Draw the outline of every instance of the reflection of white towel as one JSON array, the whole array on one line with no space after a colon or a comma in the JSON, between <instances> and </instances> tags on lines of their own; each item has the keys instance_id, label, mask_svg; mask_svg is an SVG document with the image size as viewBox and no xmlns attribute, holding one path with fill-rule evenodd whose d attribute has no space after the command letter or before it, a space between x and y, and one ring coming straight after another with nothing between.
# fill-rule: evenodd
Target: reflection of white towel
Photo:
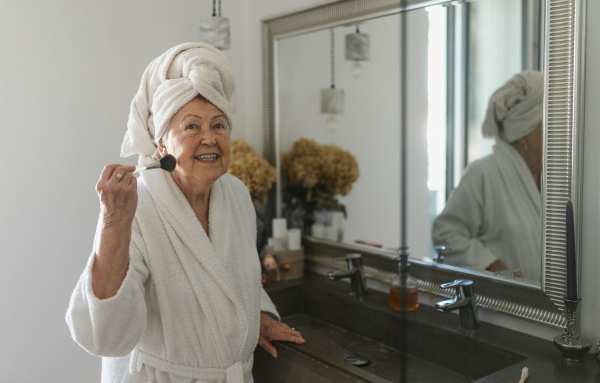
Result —
<instances>
[{"instance_id":1,"label":"reflection of white towel","mask_svg":"<svg viewBox=\"0 0 600 383\"><path fill-rule=\"evenodd\" d=\"M510 268L519 268L524 277L539 282L541 275L541 197L528 166L520 155L509 143L499 140L494 147L493 154L469 165L458 186L451 195L443 211L434 222L432 230L433 244L449 246L451 250L444 253L449 264L483 270L496 260L500 260Z\"/></svg>"},{"instance_id":2,"label":"reflection of white towel","mask_svg":"<svg viewBox=\"0 0 600 383\"><path fill-rule=\"evenodd\" d=\"M117 295L106 300L96 300L91 289L91 268L93 257L74 292L67 318L74 339L91 353L103 356L121 356L131 354L126 358L104 358L103 363L103 382L169 382L190 383L198 381L238 383L251 381L252 354L259 336L260 310L277 313L261 286L260 267L255 245L256 232L255 213L248 191L241 181L226 173L213 184L210 195L209 224L210 238L206 234L184 196L169 174L163 171L145 172L138 183L139 199L130 250L130 266L126 277Z\"/></svg>"},{"instance_id":3,"label":"reflection of white towel","mask_svg":"<svg viewBox=\"0 0 600 383\"><path fill-rule=\"evenodd\" d=\"M484 122L482 126L483 137L495 137L511 143L529 134L542 123L543 115L543 95L544 89L542 72L529 70L517 74L492 94L489 101Z\"/></svg>"}]
</instances>

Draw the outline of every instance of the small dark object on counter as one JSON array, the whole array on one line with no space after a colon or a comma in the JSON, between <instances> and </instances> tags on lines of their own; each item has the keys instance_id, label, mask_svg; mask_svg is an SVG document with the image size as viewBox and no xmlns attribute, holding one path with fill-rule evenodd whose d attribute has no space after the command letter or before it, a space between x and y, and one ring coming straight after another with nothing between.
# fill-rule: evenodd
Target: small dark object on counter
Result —
<instances>
[{"instance_id":1,"label":"small dark object on counter","mask_svg":"<svg viewBox=\"0 0 600 383\"><path fill-rule=\"evenodd\" d=\"M358 367L362 367L366 366L370 364L370 360L366 356L358 355L353 355L345 358L344 361Z\"/></svg>"}]
</instances>

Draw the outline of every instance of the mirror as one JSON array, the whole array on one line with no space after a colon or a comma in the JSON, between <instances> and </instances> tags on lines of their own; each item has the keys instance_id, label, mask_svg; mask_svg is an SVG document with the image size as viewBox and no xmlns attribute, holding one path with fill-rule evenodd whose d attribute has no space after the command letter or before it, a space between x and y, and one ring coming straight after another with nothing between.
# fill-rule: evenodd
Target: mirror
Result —
<instances>
[{"instance_id":1,"label":"mirror","mask_svg":"<svg viewBox=\"0 0 600 383\"><path fill-rule=\"evenodd\" d=\"M520 41L520 68L544 67L545 84L544 101L544 168L542 188L542 244L541 279L533 283L519 279L509 280L495 277L493 273L475 271L430 261L432 250L429 238L418 241L410 239L412 262L419 269L420 289L441 295L438 282L461 278L474 279L478 285L478 306L558 327L564 324L562 297L565 292L564 205L569 197L579 210L577 189L580 152L576 127L570 113L578 115L578 93L574 91L579 68L572 63L580 48L568 42L579 41L581 24L574 15L581 11L577 4L568 9L554 1L523 0L514 2L525 5L527 24L518 34L526 37ZM352 32L358 23L361 31L368 32L373 48L395 38L394 32L376 40L377 24L384 25L390 18L398 22L399 6L385 1L341 1L263 21L264 111L264 157L281 171L281 154L301 129L314 129L328 139L324 143L348 144L365 139L362 135L334 141L327 131L327 116L319 114L319 91L330 86L329 56L331 51L329 28L334 28L334 52L345 48L335 39ZM486 104L487 100L483 93L492 91L518 70L507 70L510 74L497 72L484 78L475 70L466 73L459 64L467 58L465 46L449 50L446 43L444 48L452 53L443 82L447 104L438 101L436 107L446 124L446 137L437 136L437 155L447 144L445 167L444 177L445 187L439 185L434 189L440 192L435 199L445 201L450 191L458 182L464 165L489 151L491 144L477 146L478 130L462 132L473 140L466 140L455 130L448 130L448 125L471 126L463 121L473 116L464 113L471 94L473 104ZM382 90L396 89L398 81L389 80L370 91L368 85L361 91L350 90L366 77L376 74L375 66L394 62L397 56L389 50L383 60L371 59L363 64L362 74L357 80L351 77L352 64L337 56L335 67L336 88L345 90L346 99L345 114L354 106L368 104ZM417 129L411 125L428 127L427 121L432 115L424 105L429 102L428 93L422 94L428 79L409 75L408 89L417 89L410 94L415 110L409 109L410 127L414 142L408 149L409 159L421 165L428 162L427 129ZM376 172L388 181L380 190L375 188L353 207L351 197L360 190L359 184L367 175L358 158L361 174L351 193L340 200L348 210L348 225L354 216L361 217L353 211L384 197L384 190L392 195L387 209L372 226L373 238L386 232L386 225L393 225L400 212L393 197L399 193L392 173ZM462 6L489 2L494 0L478 0L466 3L443 1L424 2L408 0L402 9L423 18L440 5L454 4L445 10L454 9L454 17L447 18L448 41L465 41L463 36L471 25L459 22L465 12L456 10ZM427 173L413 172L409 187L422 191L422 203L413 204L409 197L410 208L428 214L416 216L409 221L429 236L428 227L442 207L441 203L432 211L426 210L431 200L427 187ZM345 226L343 242L328 241L327 246L346 251L357 251L388 259L395 255L387 248L397 246L394 238L377 248L352 243L352 226ZM286 64L282 53L288 50L317 33L322 33L305 54L295 54L296 58ZM427 68L427 47L409 42L411 62L419 62ZM281 214L282 200L281 187L270 196L267 213L273 217ZM292 96L290 84L301 79L315 87L310 94ZM299 61L314 70L308 75L284 76L291 70L300 69ZM342 134L343 129L354 124L340 115L334 135ZM384 165L391 164L398 153L390 147ZM483 58L490 54L480 42L475 51ZM365 228L353 235L367 242ZM310 103L312 109L303 112L295 106ZM479 93L467 86L472 82L481 85ZM294 124L298 131L284 133L287 126ZM325 70L316 68L318 60L325 61ZM383 148L396 138L377 142ZM479 23L491 28L493 24L489 19ZM379 132L384 126L371 127L370 132ZM540 30L545 30L544 39L536 39ZM505 67L501 62L495 61L496 69ZM385 157L379 149L373 157ZM295 112L296 119L290 119L288 113ZM547 15L540 20L531 15ZM547 44L542 55L542 40ZM385 98L380 103L385 106L389 99ZM397 115L389 114L387 118L396 119ZM363 132L370 127L362 124ZM376 109L378 117L384 111ZM388 76L397 76L397 71Z\"/></svg>"},{"instance_id":2,"label":"mirror","mask_svg":"<svg viewBox=\"0 0 600 383\"><path fill-rule=\"evenodd\" d=\"M342 230L334 239L348 243L371 244L383 249L395 249L400 245L400 55L400 15L395 14L279 38L277 46L277 104L279 119L279 149L281 157L290 156L290 161L281 160L282 200L281 212L294 227L304 226L304 233L323 238L328 237L319 226L313 233L311 225L333 226L333 214L325 212L342 206L346 214ZM431 234L433 221L443 210L452 190L457 186L467 165L492 153L493 139L482 139L481 127L491 93L523 69L540 69L540 7L531 7L525 13L522 0L476 0L468 3L429 6L407 12L407 106L408 226L407 231L410 256L415 259L430 260L436 257ZM342 162L340 158L330 159L324 154L299 153L317 148L300 147L290 155L292 148L303 139L314 140L315 145L334 145L349 152L356 160L360 172L357 182L345 181L352 188L347 194L339 193L332 204L320 202L316 208L310 205L324 193L317 185L301 189L301 184L315 178L332 179L318 166L331 167L332 162ZM537 215L526 221L537 222L537 227L528 234L533 237L523 257L531 260L526 277L539 285L541 276L541 228L539 188L536 209L527 212ZM319 96L331 86L344 91L343 112L332 114L323 113ZM449 249L445 257L447 263L483 271L490 263L483 265L484 260L472 259L465 261L460 252ZM367 39L368 58L361 61L347 59L353 52L345 41L358 35ZM452 238L458 230L446 235L449 220L440 220L446 227L438 230L438 245L459 246ZM337 166L335 172L339 182L352 170ZM299 204L310 219L293 219ZM515 264L507 263L506 267L519 268L518 258ZM320 166L317 156L329 163ZM297 164L290 164L292 155ZM541 97L539 115L541 121Z\"/></svg>"}]
</instances>

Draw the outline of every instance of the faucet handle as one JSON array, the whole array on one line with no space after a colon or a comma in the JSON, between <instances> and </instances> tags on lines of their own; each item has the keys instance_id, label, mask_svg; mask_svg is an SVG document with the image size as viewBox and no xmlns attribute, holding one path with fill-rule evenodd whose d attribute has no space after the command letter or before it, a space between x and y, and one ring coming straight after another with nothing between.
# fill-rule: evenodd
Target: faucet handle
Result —
<instances>
[{"instance_id":1,"label":"faucet handle","mask_svg":"<svg viewBox=\"0 0 600 383\"><path fill-rule=\"evenodd\" d=\"M358 253L352 253L346 255L342 257L333 258L333 261L347 261L348 267L349 270L362 267L362 255Z\"/></svg>"},{"instance_id":2,"label":"faucet handle","mask_svg":"<svg viewBox=\"0 0 600 383\"><path fill-rule=\"evenodd\" d=\"M439 245L434 247L437 253L437 255L433 260L434 262L439 263L443 263L444 261L444 256L441 254L445 251L448 251L453 249L443 245Z\"/></svg>"},{"instance_id":3,"label":"faucet handle","mask_svg":"<svg viewBox=\"0 0 600 383\"><path fill-rule=\"evenodd\" d=\"M440 285L440 288L445 289L455 287L457 296L463 298L467 298L474 297L473 281L469 280L460 279L453 282L451 282Z\"/></svg>"}]
</instances>

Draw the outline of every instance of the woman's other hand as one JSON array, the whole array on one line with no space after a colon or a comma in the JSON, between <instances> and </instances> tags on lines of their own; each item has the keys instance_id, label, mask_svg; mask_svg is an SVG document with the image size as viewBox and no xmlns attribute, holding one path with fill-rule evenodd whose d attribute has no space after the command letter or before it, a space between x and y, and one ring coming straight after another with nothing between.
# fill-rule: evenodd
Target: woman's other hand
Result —
<instances>
[{"instance_id":1,"label":"woman's other hand","mask_svg":"<svg viewBox=\"0 0 600 383\"><path fill-rule=\"evenodd\" d=\"M270 342L274 340L286 341L301 344L305 342L300 333L291 328L285 324L274 319L268 314L264 312L261 312L260 323L260 332L258 344L274 357L277 358L277 350Z\"/></svg>"},{"instance_id":2,"label":"woman's other hand","mask_svg":"<svg viewBox=\"0 0 600 383\"><path fill-rule=\"evenodd\" d=\"M101 208L100 239L95 250L95 257L92 272L92 289L96 297L100 299L106 299L116 295L126 275L129 264L129 248L132 231L132 224L137 206L138 197L137 190L137 181L132 173L136 166L108 165L104 169L96 186L96 190L99 196Z\"/></svg>"}]
</instances>

